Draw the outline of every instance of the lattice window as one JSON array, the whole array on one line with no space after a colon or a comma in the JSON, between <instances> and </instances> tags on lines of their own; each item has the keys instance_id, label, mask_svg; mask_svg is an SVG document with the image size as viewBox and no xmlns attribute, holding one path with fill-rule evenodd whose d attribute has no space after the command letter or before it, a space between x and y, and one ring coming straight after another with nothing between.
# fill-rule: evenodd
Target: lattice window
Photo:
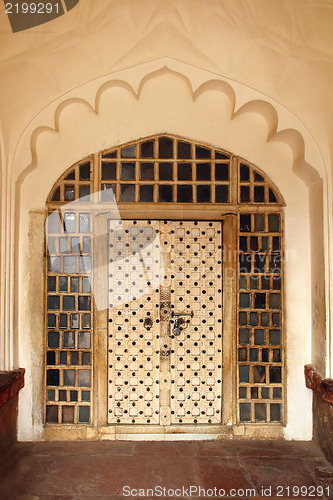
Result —
<instances>
[{"instance_id":1,"label":"lattice window","mask_svg":"<svg viewBox=\"0 0 333 500\"><path fill-rule=\"evenodd\" d=\"M46 423L88 423L90 419L90 410L92 375L92 307L91 284L91 238L92 230L90 213L70 211L63 214L56 211L49 214L47 228L47 244L48 266L47 293L46 384Z\"/></svg>"},{"instance_id":2,"label":"lattice window","mask_svg":"<svg viewBox=\"0 0 333 500\"><path fill-rule=\"evenodd\" d=\"M224 152L192 143L169 136L161 136L108 151L103 154L101 162L101 181L102 201L109 201L112 195L108 190L112 189L116 196L116 202L205 203L230 203L230 155Z\"/></svg>"},{"instance_id":3,"label":"lattice window","mask_svg":"<svg viewBox=\"0 0 333 500\"><path fill-rule=\"evenodd\" d=\"M277 213L256 213L246 212L239 215L239 271L238 366L239 421L244 422L283 422L283 369L282 302L281 283L282 269L282 252L281 215Z\"/></svg>"},{"instance_id":4,"label":"lattice window","mask_svg":"<svg viewBox=\"0 0 333 500\"><path fill-rule=\"evenodd\" d=\"M190 208L196 211L195 219L206 219L205 212L217 206L216 216L210 223L220 225L226 212L237 217L237 247L233 249L239 258L234 270L240 278L237 293L237 360L234 365L237 376L237 417L239 423L284 423L284 388L283 280L282 258L283 252L283 199L269 178L253 165L222 150L175 136L163 134L134 141L88 157L74 165L63 174L52 189L47 201L50 215L47 226L47 250L48 266L46 312L46 423L91 423L92 368L93 298L90 287L92 276L93 240L92 214L95 208L103 212L108 202L115 202L122 208L131 207L137 219L136 206L142 208L145 218L157 205L166 211L171 207ZM194 317L190 328L177 339L177 347L184 348L191 361L186 362L186 370L194 376L186 378L185 389L175 396L173 383L183 361L172 351L171 375L165 379L156 373L157 366L163 366L163 346L155 350L153 363L155 378L161 377L162 388L170 395L170 407L165 402L141 408L133 401L121 412L120 396L121 386L115 386L109 402L109 423L156 423L159 417L163 423L216 423L221 417L219 406L222 398L218 391L213 403L204 393L205 417L196 407L193 411L186 406L197 396L194 383L199 377L202 386L208 386L203 378L210 378L212 362L219 371L223 361L216 362L207 357L205 345L199 356L192 356L199 328ZM202 262L201 270L199 265L183 278L180 268L172 269L173 290L179 295L179 303L186 299L192 300L192 289L197 289L193 297L193 312L200 301L205 307L202 319L205 328L201 341L214 343L213 347L220 357L222 344L222 316L214 326L209 323L215 310L222 314L222 289L206 304L207 294L199 297L197 290L207 291L213 282L202 270L207 263ZM117 329L109 339L109 350L114 341L118 341L117 351L129 349L130 341L125 331L131 319L139 322L138 329L153 313L149 308L135 317L135 305L125 308L114 304L110 312L111 326L117 324ZM178 238L179 254L188 253L187 264L192 266L196 255L191 253L200 240L187 241L188 236ZM124 351L112 365L110 380L118 377L120 362L129 367ZM170 235L161 230L166 241L174 241L177 222L170 222ZM154 315L158 312L158 297L164 294L162 285L154 291ZM223 249L216 248L214 266L223 266ZM123 274L126 282L130 270L113 268L111 264L109 275ZM108 293L113 294L117 287L110 275ZM128 303L139 300L132 285L128 288L134 293ZM222 377L215 374L216 383L220 388ZM186 283L184 298L179 283ZM219 280L223 270L213 269ZM146 397L138 391L140 405ZM181 402L182 393L186 394L189 401ZM124 231L120 243L130 236ZM202 248L213 243L204 241ZM152 331L147 331L146 343ZM131 371L132 383L135 371ZM116 402L113 409L111 400Z\"/></svg>"}]
</instances>

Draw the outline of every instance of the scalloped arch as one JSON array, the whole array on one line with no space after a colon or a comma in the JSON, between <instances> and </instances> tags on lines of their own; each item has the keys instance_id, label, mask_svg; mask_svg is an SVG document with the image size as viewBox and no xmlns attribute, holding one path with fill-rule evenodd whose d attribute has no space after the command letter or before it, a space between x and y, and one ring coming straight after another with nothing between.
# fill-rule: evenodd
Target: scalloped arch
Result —
<instances>
[{"instance_id":1,"label":"scalloped arch","mask_svg":"<svg viewBox=\"0 0 333 500\"><path fill-rule=\"evenodd\" d=\"M61 126L61 121L63 114L68 112L69 108L74 104L92 112L97 118L97 122L103 110L101 106L102 99L108 91L124 92L133 97L136 102L140 102L143 91L148 82L153 82L160 77L175 79L185 85L192 103L200 103L201 99L215 92L227 99L229 111L225 119L231 122L235 130L244 118L251 121L251 116L257 116L266 124L267 132L265 140L267 144L275 142L283 143L290 150L292 158L292 166L294 173L304 181L306 185L310 185L321 177L318 172L306 162L305 157L304 139L296 129L286 129L278 131L279 119L278 111L271 103L261 99L254 99L244 103L238 110L235 109L236 97L236 92L229 83L221 79L213 78L197 84L193 84L189 77L165 65L158 69L147 73L138 81L136 86L121 78L107 80L96 89L93 104L83 98L71 97L64 100L53 111L52 125L44 125L36 127L30 134L30 145L31 163L18 175L18 185L22 185L25 179L38 165L40 153L38 144L41 137L54 134L65 135ZM152 132L174 132L162 129L153 131L149 130L142 134L147 135ZM110 128L117 127L117 122L107 124ZM83 123L78 122L77 127L78 134ZM66 130L68 142L72 139ZM84 155L79 153L78 159ZM252 128L248 126L250 134ZM119 109L116 110L119 116Z\"/></svg>"}]
</instances>

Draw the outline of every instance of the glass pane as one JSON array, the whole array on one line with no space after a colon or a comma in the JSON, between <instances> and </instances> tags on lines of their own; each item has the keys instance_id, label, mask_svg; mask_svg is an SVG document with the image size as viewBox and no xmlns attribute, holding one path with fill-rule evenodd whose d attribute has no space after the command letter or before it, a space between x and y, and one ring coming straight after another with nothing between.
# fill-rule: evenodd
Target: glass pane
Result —
<instances>
[{"instance_id":1,"label":"glass pane","mask_svg":"<svg viewBox=\"0 0 333 500\"><path fill-rule=\"evenodd\" d=\"M261 202L265 202L265 187L263 186L254 186L254 201L259 203Z\"/></svg>"},{"instance_id":2,"label":"glass pane","mask_svg":"<svg viewBox=\"0 0 333 500\"><path fill-rule=\"evenodd\" d=\"M121 179L128 180L134 180L135 178L135 163L123 162L122 161L121 168Z\"/></svg>"},{"instance_id":3,"label":"glass pane","mask_svg":"<svg viewBox=\"0 0 333 500\"><path fill-rule=\"evenodd\" d=\"M262 243L261 248L262 246L261 250L264 251L268 251L269 249L269 238L265 236L262 236Z\"/></svg>"},{"instance_id":4,"label":"glass pane","mask_svg":"<svg viewBox=\"0 0 333 500\"><path fill-rule=\"evenodd\" d=\"M71 290L69 290L73 293L75 293L79 291L79 278L77 277L72 277L70 278Z\"/></svg>"},{"instance_id":5,"label":"glass pane","mask_svg":"<svg viewBox=\"0 0 333 500\"><path fill-rule=\"evenodd\" d=\"M65 390L59 390L59 401L67 401L67 391Z\"/></svg>"},{"instance_id":6,"label":"glass pane","mask_svg":"<svg viewBox=\"0 0 333 500\"><path fill-rule=\"evenodd\" d=\"M264 182L264 178L259 174L260 173L254 172L254 181L257 182Z\"/></svg>"},{"instance_id":7,"label":"glass pane","mask_svg":"<svg viewBox=\"0 0 333 500\"><path fill-rule=\"evenodd\" d=\"M280 331L278 330L270 330L269 333L269 341L270 345L280 345L281 341Z\"/></svg>"},{"instance_id":8,"label":"glass pane","mask_svg":"<svg viewBox=\"0 0 333 500\"><path fill-rule=\"evenodd\" d=\"M154 141L150 140L152 141L147 141L140 144L140 157L145 158L153 158L154 156Z\"/></svg>"},{"instance_id":9,"label":"glass pane","mask_svg":"<svg viewBox=\"0 0 333 500\"><path fill-rule=\"evenodd\" d=\"M116 178L116 169L117 163L115 162L105 163L107 162L102 162L102 180L115 180Z\"/></svg>"},{"instance_id":10,"label":"glass pane","mask_svg":"<svg viewBox=\"0 0 333 500\"><path fill-rule=\"evenodd\" d=\"M59 364L64 365L68 364L67 363L67 352L65 351L61 351L59 354Z\"/></svg>"},{"instance_id":11,"label":"glass pane","mask_svg":"<svg viewBox=\"0 0 333 500\"><path fill-rule=\"evenodd\" d=\"M90 232L90 214L84 213L80 213L79 216L79 232L81 233L85 233Z\"/></svg>"},{"instance_id":12,"label":"glass pane","mask_svg":"<svg viewBox=\"0 0 333 500\"><path fill-rule=\"evenodd\" d=\"M75 231L75 213L66 213L64 214L65 232L70 233L76 232Z\"/></svg>"},{"instance_id":13,"label":"glass pane","mask_svg":"<svg viewBox=\"0 0 333 500\"><path fill-rule=\"evenodd\" d=\"M47 324L48 328L55 328L56 324L56 318L55 314L48 314L47 317Z\"/></svg>"},{"instance_id":14,"label":"glass pane","mask_svg":"<svg viewBox=\"0 0 333 500\"><path fill-rule=\"evenodd\" d=\"M65 178L65 180L75 180L75 169L73 169Z\"/></svg>"},{"instance_id":15,"label":"glass pane","mask_svg":"<svg viewBox=\"0 0 333 500\"><path fill-rule=\"evenodd\" d=\"M249 308L250 306L251 295L248 293L241 293L239 297L239 304L240 308Z\"/></svg>"},{"instance_id":16,"label":"glass pane","mask_svg":"<svg viewBox=\"0 0 333 500\"><path fill-rule=\"evenodd\" d=\"M49 295L48 298L48 309L51 310L59 310L60 304L60 300L59 296L55 296Z\"/></svg>"},{"instance_id":17,"label":"glass pane","mask_svg":"<svg viewBox=\"0 0 333 500\"><path fill-rule=\"evenodd\" d=\"M48 250L49 254L56 253L56 238L52 237L48 237L47 242Z\"/></svg>"},{"instance_id":18,"label":"glass pane","mask_svg":"<svg viewBox=\"0 0 333 500\"><path fill-rule=\"evenodd\" d=\"M117 156L117 151L113 151L111 152L110 152L103 154L103 158L116 158Z\"/></svg>"},{"instance_id":19,"label":"glass pane","mask_svg":"<svg viewBox=\"0 0 333 500\"><path fill-rule=\"evenodd\" d=\"M238 406L240 406L240 421L244 422L251 421L251 404L249 403L242 403Z\"/></svg>"},{"instance_id":20,"label":"glass pane","mask_svg":"<svg viewBox=\"0 0 333 500\"><path fill-rule=\"evenodd\" d=\"M227 185L219 185L215 187L215 199L216 203L228 203L229 201L229 186Z\"/></svg>"},{"instance_id":21,"label":"glass pane","mask_svg":"<svg viewBox=\"0 0 333 500\"><path fill-rule=\"evenodd\" d=\"M83 277L82 280L82 289L83 293L90 293L90 278L88 277Z\"/></svg>"},{"instance_id":22,"label":"glass pane","mask_svg":"<svg viewBox=\"0 0 333 500\"><path fill-rule=\"evenodd\" d=\"M61 231L61 221L60 217L59 212L55 211L57 212L52 212L52 213L48 215L48 232L51 233L60 233Z\"/></svg>"},{"instance_id":23,"label":"glass pane","mask_svg":"<svg viewBox=\"0 0 333 500\"><path fill-rule=\"evenodd\" d=\"M79 314L75 313L70 315L70 327L74 329L78 329L79 327Z\"/></svg>"},{"instance_id":24,"label":"glass pane","mask_svg":"<svg viewBox=\"0 0 333 500\"><path fill-rule=\"evenodd\" d=\"M251 215L249 214L241 214L240 217L240 231L243 232L250 232L251 230Z\"/></svg>"},{"instance_id":25,"label":"glass pane","mask_svg":"<svg viewBox=\"0 0 333 500\"><path fill-rule=\"evenodd\" d=\"M266 254L257 254L259 253L255 254L254 271L256 273L264 273L266 268Z\"/></svg>"},{"instance_id":26,"label":"glass pane","mask_svg":"<svg viewBox=\"0 0 333 500\"><path fill-rule=\"evenodd\" d=\"M275 195L273 191L269 188L269 202L273 203L276 202L277 202L276 196Z\"/></svg>"},{"instance_id":27,"label":"glass pane","mask_svg":"<svg viewBox=\"0 0 333 500\"><path fill-rule=\"evenodd\" d=\"M241 361L246 361L247 359L247 350L243 348L239 349L238 350L238 360Z\"/></svg>"},{"instance_id":28,"label":"glass pane","mask_svg":"<svg viewBox=\"0 0 333 500\"><path fill-rule=\"evenodd\" d=\"M251 290L256 290L260 287L258 286L259 284L259 278L256 276L251 276L250 281L250 286Z\"/></svg>"},{"instance_id":29,"label":"glass pane","mask_svg":"<svg viewBox=\"0 0 333 500\"><path fill-rule=\"evenodd\" d=\"M242 289L246 290L247 288L247 280L246 276L240 276L239 281L239 288Z\"/></svg>"},{"instance_id":30,"label":"glass pane","mask_svg":"<svg viewBox=\"0 0 333 500\"><path fill-rule=\"evenodd\" d=\"M272 316L272 322L273 326L280 326L281 324L281 314L279 313L273 313Z\"/></svg>"},{"instance_id":31,"label":"glass pane","mask_svg":"<svg viewBox=\"0 0 333 500\"><path fill-rule=\"evenodd\" d=\"M79 310L90 310L91 304L91 300L90 296L80 296L79 299Z\"/></svg>"},{"instance_id":32,"label":"glass pane","mask_svg":"<svg viewBox=\"0 0 333 500\"><path fill-rule=\"evenodd\" d=\"M135 185L123 185L122 183L121 187L120 202L134 202L135 200Z\"/></svg>"},{"instance_id":33,"label":"glass pane","mask_svg":"<svg viewBox=\"0 0 333 500\"><path fill-rule=\"evenodd\" d=\"M83 164L79 166L80 175L80 180L90 180L90 162L88 162Z\"/></svg>"},{"instance_id":34,"label":"glass pane","mask_svg":"<svg viewBox=\"0 0 333 500\"><path fill-rule=\"evenodd\" d=\"M48 332L48 347L51 348L59 348L59 332L51 331L52 332Z\"/></svg>"},{"instance_id":35,"label":"glass pane","mask_svg":"<svg viewBox=\"0 0 333 500\"><path fill-rule=\"evenodd\" d=\"M91 356L89 352L83 352L82 355L82 365L90 365L90 360Z\"/></svg>"},{"instance_id":36,"label":"glass pane","mask_svg":"<svg viewBox=\"0 0 333 500\"><path fill-rule=\"evenodd\" d=\"M154 186L152 185L147 185L143 186L140 186L140 201L143 202L152 202L154 201L153 196L154 190Z\"/></svg>"},{"instance_id":37,"label":"glass pane","mask_svg":"<svg viewBox=\"0 0 333 500\"><path fill-rule=\"evenodd\" d=\"M258 399L258 388L256 387L251 387L251 398L254 399Z\"/></svg>"},{"instance_id":38,"label":"glass pane","mask_svg":"<svg viewBox=\"0 0 333 500\"><path fill-rule=\"evenodd\" d=\"M61 276L59 278L59 291L62 292L67 292L68 288L67 277Z\"/></svg>"},{"instance_id":39,"label":"glass pane","mask_svg":"<svg viewBox=\"0 0 333 500\"><path fill-rule=\"evenodd\" d=\"M56 290L56 277L50 276L48 278L48 291L51 292L55 292Z\"/></svg>"},{"instance_id":40,"label":"glass pane","mask_svg":"<svg viewBox=\"0 0 333 500\"><path fill-rule=\"evenodd\" d=\"M258 360L258 350L256 349L251 349L250 352L250 361L255 362L259 361Z\"/></svg>"},{"instance_id":41,"label":"glass pane","mask_svg":"<svg viewBox=\"0 0 333 500\"><path fill-rule=\"evenodd\" d=\"M47 390L47 401L55 401L55 390Z\"/></svg>"},{"instance_id":42,"label":"glass pane","mask_svg":"<svg viewBox=\"0 0 333 500\"><path fill-rule=\"evenodd\" d=\"M265 229L265 216L262 214L255 214L255 231L264 231Z\"/></svg>"},{"instance_id":43,"label":"glass pane","mask_svg":"<svg viewBox=\"0 0 333 500\"><path fill-rule=\"evenodd\" d=\"M270 294L270 308L275 309L280 309L280 294L273 293L275 294Z\"/></svg>"},{"instance_id":44,"label":"glass pane","mask_svg":"<svg viewBox=\"0 0 333 500\"><path fill-rule=\"evenodd\" d=\"M72 201L76 198L75 197L74 185L66 185L64 186L65 192L65 201Z\"/></svg>"},{"instance_id":45,"label":"glass pane","mask_svg":"<svg viewBox=\"0 0 333 500\"><path fill-rule=\"evenodd\" d=\"M261 392L262 394L262 398L265 399L269 399L270 397L269 391L270 392L269 388L263 387L262 387Z\"/></svg>"},{"instance_id":46,"label":"glass pane","mask_svg":"<svg viewBox=\"0 0 333 500\"><path fill-rule=\"evenodd\" d=\"M79 348L89 349L90 347L90 332L79 332Z\"/></svg>"},{"instance_id":47,"label":"glass pane","mask_svg":"<svg viewBox=\"0 0 333 500\"><path fill-rule=\"evenodd\" d=\"M140 179L143 180L154 180L154 163L142 162L140 165Z\"/></svg>"},{"instance_id":48,"label":"glass pane","mask_svg":"<svg viewBox=\"0 0 333 500\"><path fill-rule=\"evenodd\" d=\"M269 360L269 350L267 349L262 349L262 362L268 362Z\"/></svg>"},{"instance_id":49,"label":"glass pane","mask_svg":"<svg viewBox=\"0 0 333 500\"><path fill-rule=\"evenodd\" d=\"M52 201L60 201L60 187L57 187L55 191L54 192L52 199Z\"/></svg>"},{"instance_id":50,"label":"glass pane","mask_svg":"<svg viewBox=\"0 0 333 500\"><path fill-rule=\"evenodd\" d=\"M229 159L229 155L218 152L215 152L215 158L218 159Z\"/></svg>"},{"instance_id":51,"label":"glass pane","mask_svg":"<svg viewBox=\"0 0 333 500\"><path fill-rule=\"evenodd\" d=\"M75 296L69 296L69 295L63 297L63 310L74 310L75 308Z\"/></svg>"},{"instance_id":52,"label":"glass pane","mask_svg":"<svg viewBox=\"0 0 333 500\"><path fill-rule=\"evenodd\" d=\"M229 166L228 164L216 163L215 166L215 180L218 181L225 181L229 180Z\"/></svg>"},{"instance_id":53,"label":"glass pane","mask_svg":"<svg viewBox=\"0 0 333 500\"><path fill-rule=\"evenodd\" d=\"M281 383L281 367L270 367L270 383Z\"/></svg>"},{"instance_id":54,"label":"glass pane","mask_svg":"<svg viewBox=\"0 0 333 500\"><path fill-rule=\"evenodd\" d=\"M63 329L66 328L67 328L67 314L60 314L59 317L59 328Z\"/></svg>"},{"instance_id":55,"label":"glass pane","mask_svg":"<svg viewBox=\"0 0 333 500\"><path fill-rule=\"evenodd\" d=\"M249 344L250 342L250 330L248 329L240 329L239 334L239 344Z\"/></svg>"},{"instance_id":56,"label":"glass pane","mask_svg":"<svg viewBox=\"0 0 333 500\"><path fill-rule=\"evenodd\" d=\"M271 421L274 422L280 422L281 420L281 405L279 404L272 404L270 405Z\"/></svg>"},{"instance_id":57,"label":"glass pane","mask_svg":"<svg viewBox=\"0 0 333 500\"><path fill-rule=\"evenodd\" d=\"M173 158L173 140L167 137L163 137L159 138L159 158Z\"/></svg>"},{"instance_id":58,"label":"glass pane","mask_svg":"<svg viewBox=\"0 0 333 500\"><path fill-rule=\"evenodd\" d=\"M46 422L51 423L58 423L58 406L54 405L47 405L46 408Z\"/></svg>"},{"instance_id":59,"label":"glass pane","mask_svg":"<svg viewBox=\"0 0 333 500\"><path fill-rule=\"evenodd\" d=\"M159 202L172 202L173 200L173 186L171 185L160 185L159 188Z\"/></svg>"},{"instance_id":60,"label":"glass pane","mask_svg":"<svg viewBox=\"0 0 333 500\"><path fill-rule=\"evenodd\" d=\"M239 382L242 383L250 382L250 375L249 366L239 366Z\"/></svg>"},{"instance_id":61,"label":"glass pane","mask_svg":"<svg viewBox=\"0 0 333 500\"><path fill-rule=\"evenodd\" d=\"M270 286L270 278L265 276L263 276L262 279L262 289L265 290L269 290Z\"/></svg>"},{"instance_id":62,"label":"glass pane","mask_svg":"<svg viewBox=\"0 0 333 500\"><path fill-rule=\"evenodd\" d=\"M273 251L279 251L280 249L280 238L275 236L273 238Z\"/></svg>"},{"instance_id":63,"label":"glass pane","mask_svg":"<svg viewBox=\"0 0 333 500\"><path fill-rule=\"evenodd\" d=\"M90 407L88 406L79 406L78 419L79 422L82 423L89 422L90 418Z\"/></svg>"},{"instance_id":64,"label":"glass pane","mask_svg":"<svg viewBox=\"0 0 333 500\"><path fill-rule=\"evenodd\" d=\"M243 253L239 255L240 274L241 273L250 273L251 271L251 260L252 256L251 254L247 254Z\"/></svg>"},{"instance_id":65,"label":"glass pane","mask_svg":"<svg viewBox=\"0 0 333 500\"><path fill-rule=\"evenodd\" d=\"M189 159L192 157L191 152L191 144L186 142L178 141L178 148L177 155L179 159Z\"/></svg>"},{"instance_id":66,"label":"glass pane","mask_svg":"<svg viewBox=\"0 0 333 500\"><path fill-rule=\"evenodd\" d=\"M253 326L257 326L258 324L258 313L252 312L250 314L250 325Z\"/></svg>"},{"instance_id":67,"label":"glass pane","mask_svg":"<svg viewBox=\"0 0 333 500\"><path fill-rule=\"evenodd\" d=\"M47 372L47 385L56 386L60 385L59 384L59 369L48 369Z\"/></svg>"},{"instance_id":68,"label":"glass pane","mask_svg":"<svg viewBox=\"0 0 333 500\"><path fill-rule=\"evenodd\" d=\"M81 394L81 400L84 401L90 401L90 391L82 391Z\"/></svg>"},{"instance_id":69,"label":"glass pane","mask_svg":"<svg viewBox=\"0 0 333 500\"><path fill-rule=\"evenodd\" d=\"M242 250L243 251L248 249L247 242L247 237L245 236L241 236L240 239L240 250Z\"/></svg>"},{"instance_id":70,"label":"glass pane","mask_svg":"<svg viewBox=\"0 0 333 500\"><path fill-rule=\"evenodd\" d=\"M198 185L200 186L197 186L197 202L202 203L207 203L211 202L211 187L206 185L201 185L203 186Z\"/></svg>"},{"instance_id":71,"label":"glass pane","mask_svg":"<svg viewBox=\"0 0 333 500\"><path fill-rule=\"evenodd\" d=\"M192 186L190 185L178 185L177 188L177 202L182 203L187 202L191 203L193 200L192 190Z\"/></svg>"},{"instance_id":72,"label":"glass pane","mask_svg":"<svg viewBox=\"0 0 333 500\"><path fill-rule=\"evenodd\" d=\"M173 180L173 165L172 163L168 163L164 162L166 163L159 163L159 179L162 180Z\"/></svg>"},{"instance_id":73,"label":"glass pane","mask_svg":"<svg viewBox=\"0 0 333 500\"><path fill-rule=\"evenodd\" d=\"M253 366L253 379L254 383L265 383L266 381L266 373L265 366Z\"/></svg>"},{"instance_id":74,"label":"glass pane","mask_svg":"<svg viewBox=\"0 0 333 500\"><path fill-rule=\"evenodd\" d=\"M247 388L245 387L240 387L239 390L239 398L247 398Z\"/></svg>"},{"instance_id":75,"label":"glass pane","mask_svg":"<svg viewBox=\"0 0 333 500\"><path fill-rule=\"evenodd\" d=\"M76 269L76 257L72 256L65 256L63 259L63 263L64 273L75 273Z\"/></svg>"},{"instance_id":76,"label":"glass pane","mask_svg":"<svg viewBox=\"0 0 333 500\"><path fill-rule=\"evenodd\" d=\"M79 386L82 387L90 387L90 370L88 370L82 369L84 370L79 370Z\"/></svg>"},{"instance_id":77,"label":"glass pane","mask_svg":"<svg viewBox=\"0 0 333 500\"><path fill-rule=\"evenodd\" d=\"M63 385L66 386L74 386L75 384L75 370L63 370Z\"/></svg>"},{"instance_id":78,"label":"glass pane","mask_svg":"<svg viewBox=\"0 0 333 500\"><path fill-rule=\"evenodd\" d=\"M239 324L242 325L246 325L247 323L247 317L246 312L239 312Z\"/></svg>"},{"instance_id":79,"label":"glass pane","mask_svg":"<svg viewBox=\"0 0 333 500\"><path fill-rule=\"evenodd\" d=\"M266 404L262 403L256 403L255 406L255 417L256 421L267 421L266 408Z\"/></svg>"},{"instance_id":80,"label":"glass pane","mask_svg":"<svg viewBox=\"0 0 333 500\"><path fill-rule=\"evenodd\" d=\"M126 146L121 149L121 157L124 158L135 158L136 154L136 145L134 144L132 145Z\"/></svg>"},{"instance_id":81,"label":"glass pane","mask_svg":"<svg viewBox=\"0 0 333 500\"><path fill-rule=\"evenodd\" d=\"M73 332L64 332L63 335L63 348L74 348L75 346L75 333Z\"/></svg>"},{"instance_id":82,"label":"glass pane","mask_svg":"<svg viewBox=\"0 0 333 500\"><path fill-rule=\"evenodd\" d=\"M273 388L273 398L276 399L280 399L282 396L282 389L280 387L277 387Z\"/></svg>"},{"instance_id":83,"label":"glass pane","mask_svg":"<svg viewBox=\"0 0 333 500\"><path fill-rule=\"evenodd\" d=\"M264 345L265 343L265 330L261 330L257 329L259 330L255 330L255 341L254 341L256 345Z\"/></svg>"},{"instance_id":84,"label":"glass pane","mask_svg":"<svg viewBox=\"0 0 333 500\"><path fill-rule=\"evenodd\" d=\"M68 249L67 239L66 237L63 237L59 238L59 252L62 253L67 253Z\"/></svg>"},{"instance_id":85,"label":"glass pane","mask_svg":"<svg viewBox=\"0 0 333 500\"><path fill-rule=\"evenodd\" d=\"M91 257L89 256L80 256L79 259L79 272L82 273L90 273L91 271Z\"/></svg>"},{"instance_id":86,"label":"glass pane","mask_svg":"<svg viewBox=\"0 0 333 500\"><path fill-rule=\"evenodd\" d=\"M48 268L49 272L59 273L60 271L60 258L58 257L49 257L48 262Z\"/></svg>"},{"instance_id":87,"label":"glass pane","mask_svg":"<svg viewBox=\"0 0 333 500\"><path fill-rule=\"evenodd\" d=\"M90 328L91 323L91 319L90 314L83 314L82 317L82 328Z\"/></svg>"},{"instance_id":88,"label":"glass pane","mask_svg":"<svg viewBox=\"0 0 333 500\"><path fill-rule=\"evenodd\" d=\"M47 365L53 365L57 364L55 362L55 352L53 351L48 351L47 354Z\"/></svg>"},{"instance_id":89,"label":"glass pane","mask_svg":"<svg viewBox=\"0 0 333 500\"><path fill-rule=\"evenodd\" d=\"M264 326L268 326L269 324L269 314L267 313L262 313L261 316L261 325Z\"/></svg>"},{"instance_id":90,"label":"glass pane","mask_svg":"<svg viewBox=\"0 0 333 500\"><path fill-rule=\"evenodd\" d=\"M73 402L78 401L78 391L74 390L71 390L70 393L70 401Z\"/></svg>"},{"instance_id":91,"label":"glass pane","mask_svg":"<svg viewBox=\"0 0 333 500\"><path fill-rule=\"evenodd\" d=\"M200 146L196 146L196 158L199 159L206 159L211 158L211 153L210 149L205 148Z\"/></svg>"},{"instance_id":92,"label":"glass pane","mask_svg":"<svg viewBox=\"0 0 333 500\"><path fill-rule=\"evenodd\" d=\"M250 187L248 186L241 186L240 191L241 202L250 202Z\"/></svg>"},{"instance_id":93,"label":"glass pane","mask_svg":"<svg viewBox=\"0 0 333 500\"><path fill-rule=\"evenodd\" d=\"M196 172L197 180L211 180L211 164L209 163L199 163L201 164L196 164Z\"/></svg>"},{"instance_id":94,"label":"glass pane","mask_svg":"<svg viewBox=\"0 0 333 500\"><path fill-rule=\"evenodd\" d=\"M280 218L279 214L269 214L268 219L269 231L272 232L279 232L280 230Z\"/></svg>"},{"instance_id":95,"label":"glass pane","mask_svg":"<svg viewBox=\"0 0 333 500\"><path fill-rule=\"evenodd\" d=\"M249 181L250 179L249 168L247 165L241 164L240 165L240 181Z\"/></svg>"},{"instance_id":96,"label":"glass pane","mask_svg":"<svg viewBox=\"0 0 333 500\"><path fill-rule=\"evenodd\" d=\"M62 406L62 422L65 423L73 423L74 421L74 406Z\"/></svg>"},{"instance_id":97,"label":"glass pane","mask_svg":"<svg viewBox=\"0 0 333 500\"><path fill-rule=\"evenodd\" d=\"M274 349L273 352L273 362L281 362L281 350L279 349Z\"/></svg>"},{"instance_id":98,"label":"glass pane","mask_svg":"<svg viewBox=\"0 0 333 500\"><path fill-rule=\"evenodd\" d=\"M101 186L101 201L103 202L107 202L107 201L111 202L115 202L116 198L116 184L102 183Z\"/></svg>"},{"instance_id":99,"label":"glass pane","mask_svg":"<svg viewBox=\"0 0 333 500\"><path fill-rule=\"evenodd\" d=\"M190 163L180 163L182 164L178 164L177 169L178 167L178 180L192 180L192 164Z\"/></svg>"},{"instance_id":100,"label":"glass pane","mask_svg":"<svg viewBox=\"0 0 333 500\"><path fill-rule=\"evenodd\" d=\"M264 309L266 306L266 294L264 293L255 293L255 308Z\"/></svg>"},{"instance_id":101,"label":"glass pane","mask_svg":"<svg viewBox=\"0 0 333 500\"><path fill-rule=\"evenodd\" d=\"M79 353L75 351L70 353L71 357L71 363L69 364L74 365L78 365L79 363Z\"/></svg>"},{"instance_id":102,"label":"glass pane","mask_svg":"<svg viewBox=\"0 0 333 500\"><path fill-rule=\"evenodd\" d=\"M83 253L90 253L91 245L91 238L89 237L83 237L83 247L82 249Z\"/></svg>"},{"instance_id":103,"label":"glass pane","mask_svg":"<svg viewBox=\"0 0 333 500\"><path fill-rule=\"evenodd\" d=\"M71 237L71 252L74 253L79 253L80 249L79 248L79 238L77 237Z\"/></svg>"}]
</instances>

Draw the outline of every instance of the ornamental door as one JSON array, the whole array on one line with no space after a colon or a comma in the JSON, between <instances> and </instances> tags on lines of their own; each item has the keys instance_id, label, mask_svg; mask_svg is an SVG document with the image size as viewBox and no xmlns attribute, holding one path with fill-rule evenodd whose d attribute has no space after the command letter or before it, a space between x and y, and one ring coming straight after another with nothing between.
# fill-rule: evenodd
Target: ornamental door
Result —
<instances>
[{"instance_id":1,"label":"ornamental door","mask_svg":"<svg viewBox=\"0 0 333 500\"><path fill-rule=\"evenodd\" d=\"M221 422L222 332L222 226L220 221L185 221L109 220L109 289L108 424L204 424Z\"/></svg>"}]
</instances>

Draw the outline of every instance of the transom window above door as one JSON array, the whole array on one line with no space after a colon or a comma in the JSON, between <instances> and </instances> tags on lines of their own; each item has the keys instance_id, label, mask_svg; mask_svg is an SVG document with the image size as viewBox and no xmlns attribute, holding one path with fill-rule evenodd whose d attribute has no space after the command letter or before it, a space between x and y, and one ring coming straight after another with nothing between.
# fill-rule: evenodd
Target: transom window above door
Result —
<instances>
[{"instance_id":1,"label":"transom window above door","mask_svg":"<svg viewBox=\"0 0 333 500\"><path fill-rule=\"evenodd\" d=\"M126 203L130 202L147 203L186 204L190 203L209 204L266 204L275 205L282 202L281 198L265 175L249 164L225 151L168 135L161 135L140 140L107 150L98 155L98 169L92 167L93 157L82 161L61 177L62 182L52 192L48 201L64 203L79 200L84 203L92 202L92 192L99 192L99 202L109 202Z\"/></svg>"}]
</instances>

